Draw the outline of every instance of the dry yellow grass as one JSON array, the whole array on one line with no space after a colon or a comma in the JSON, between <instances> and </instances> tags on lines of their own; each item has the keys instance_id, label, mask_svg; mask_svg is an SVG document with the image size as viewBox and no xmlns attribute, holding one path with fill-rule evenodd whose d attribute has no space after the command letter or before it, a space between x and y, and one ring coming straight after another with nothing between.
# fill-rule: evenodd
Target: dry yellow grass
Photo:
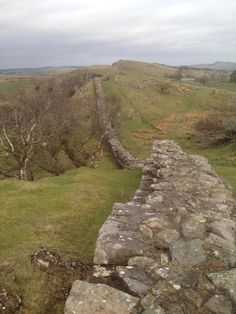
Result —
<instances>
[{"instance_id":1,"label":"dry yellow grass","mask_svg":"<svg viewBox=\"0 0 236 314\"><path fill-rule=\"evenodd\" d=\"M198 122L204 119L214 120L218 120L217 121L221 119L222 113L217 111L191 111L187 113L186 113L183 120L182 125L183 130L188 134L195 134L196 132L196 131L195 127Z\"/></svg>"}]
</instances>

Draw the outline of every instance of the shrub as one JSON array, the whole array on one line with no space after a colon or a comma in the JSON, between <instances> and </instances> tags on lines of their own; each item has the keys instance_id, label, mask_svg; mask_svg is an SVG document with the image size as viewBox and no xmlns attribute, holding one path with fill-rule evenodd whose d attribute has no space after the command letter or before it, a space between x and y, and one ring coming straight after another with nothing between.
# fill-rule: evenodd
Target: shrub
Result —
<instances>
[{"instance_id":1,"label":"shrub","mask_svg":"<svg viewBox=\"0 0 236 314\"><path fill-rule=\"evenodd\" d=\"M234 83L236 83L236 70L234 71L233 71L230 77L230 81Z\"/></svg>"}]
</instances>

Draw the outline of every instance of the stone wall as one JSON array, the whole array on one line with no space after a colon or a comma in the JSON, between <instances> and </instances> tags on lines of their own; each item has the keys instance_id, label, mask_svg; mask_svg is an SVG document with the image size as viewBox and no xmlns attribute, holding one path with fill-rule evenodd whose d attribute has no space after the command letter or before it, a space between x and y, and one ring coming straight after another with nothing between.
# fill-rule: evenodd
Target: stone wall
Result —
<instances>
[{"instance_id":1,"label":"stone wall","mask_svg":"<svg viewBox=\"0 0 236 314\"><path fill-rule=\"evenodd\" d=\"M96 298L88 298L91 291L87 291L86 300L76 297L73 309L82 314L88 312L88 302L90 302L90 309L94 309L97 301L102 307L95 313L105 313L186 314L202 313L207 314L231 314L236 313L236 249L235 242L236 220L235 201L232 195L232 188L222 179L217 176L215 172L204 157L189 155L185 153L172 141L155 141L153 148L153 155L146 162L143 168L143 175L139 189L135 193L131 201L125 204L115 203L111 214L100 230L95 249L94 263L100 265L100 276L107 276L105 265L116 265L113 270L128 289L128 294L123 292L121 299L114 294L114 288L106 287L112 289L109 302L114 312L109 312L106 297ZM90 284L92 291L98 291L105 289L100 285ZM76 295L77 290L73 287L72 295ZM123 308L119 309L120 304L118 300L122 300ZM78 302L82 302L84 307L82 311ZM66 309L71 304L69 297ZM82 282L77 284L81 288Z\"/></svg>"},{"instance_id":2,"label":"stone wall","mask_svg":"<svg viewBox=\"0 0 236 314\"><path fill-rule=\"evenodd\" d=\"M105 134L105 138L110 148L116 162L122 168L139 168L143 166L143 162L138 160L131 155L128 150L124 148L116 134L115 130L111 126L107 113L106 101L104 93L102 87L102 79L98 77L94 79L94 83L96 95L96 106L97 116L98 122L102 132Z\"/></svg>"}]
</instances>

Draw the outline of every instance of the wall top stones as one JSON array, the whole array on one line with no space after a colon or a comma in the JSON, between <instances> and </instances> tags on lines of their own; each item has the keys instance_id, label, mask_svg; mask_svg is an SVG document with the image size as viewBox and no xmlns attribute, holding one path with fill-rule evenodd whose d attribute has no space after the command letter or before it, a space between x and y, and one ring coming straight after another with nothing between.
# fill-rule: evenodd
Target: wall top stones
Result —
<instances>
[{"instance_id":1,"label":"wall top stones","mask_svg":"<svg viewBox=\"0 0 236 314\"><path fill-rule=\"evenodd\" d=\"M112 212L100 230L95 249L94 263L100 265L116 265L115 272L128 288L131 295L135 296L136 305L132 309L132 313L162 313L160 314L204 313L231 314L236 313L236 255L235 234L236 230L235 209L235 203L230 185L218 176L204 157L185 154L178 145L172 141L163 141L155 141L151 158L146 160L143 170L143 174L139 189L135 192L131 201L125 204L115 203Z\"/></svg>"}]
</instances>

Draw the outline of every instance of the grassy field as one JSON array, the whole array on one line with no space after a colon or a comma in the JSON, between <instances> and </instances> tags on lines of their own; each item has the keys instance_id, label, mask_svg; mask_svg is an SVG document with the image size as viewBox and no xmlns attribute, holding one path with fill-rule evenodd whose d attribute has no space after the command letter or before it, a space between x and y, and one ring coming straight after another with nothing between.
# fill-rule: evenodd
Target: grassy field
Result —
<instances>
[{"instance_id":1,"label":"grassy field","mask_svg":"<svg viewBox=\"0 0 236 314\"><path fill-rule=\"evenodd\" d=\"M13 101L15 97L15 92L22 89L29 88L29 87L31 83L31 78L26 77L26 78L13 77L1 76L0 77L0 98L2 98L8 100Z\"/></svg>"},{"instance_id":2,"label":"grassy field","mask_svg":"<svg viewBox=\"0 0 236 314\"><path fill-rule=\"evenodd\" d=\"M230 92L236 93L236 86L235 86L236 84L235 83L227 82L219 82L215 83L209 84L211 88L212 87L222 90L224 90Z\"/></svg>"},{"instance_id":3,"label":"grassy field","mask_svg":"<svg viewBox=\"0 0 236 314\"><path fill-rule=\"evenodd\" d=\"M97 169L82 168L70 171L59 177L44 178L35 182L23 182L11 180L0 181L0 241L1 245L0 264L2 268L0 275L0 286L8 291L14 291L23 298L23 307L21 312L29 314L50 313L62 313L64 302L60 297L61 285L67 285L75 279L78 273L73 274L65 280L60 272L49 275L34 267L30 261L30 256L36 252L40 247L46 247L62 256L65 261L71 258L87 263L92 263L95 242L99 228L111 211L114 201L127 201L138 185L140 178L140 171L117 170L107 157Z\"/></svg>"},{"instance_id":4,"label":"grassy field","mask_svg":"<svg viewBox=\"0 0 236 314\"><path fill-rule=\"evenodd\" d=\"M82 168L69 171L58 177L46 177L34 182L22 182L14 180L5 180L0 182L0 288L17 294L22 297L23 304L20 313L29 314L58 314L63 312L65 291L68 291L71 283L80 276L80 270L56 267L47 271L42 271L31 262L31 257L41 247L45 247L61 256L63 265L67 265L71 259L85 263L92 263L95 242L99 228L111 211L114 202L127 201L138 186L142 172L138 170L121 170L116 168L108 153L103 158L97 169ZM228 180L236 190L236 144L212 148L204 148L194 142L191 136L193 121L200 115L223 108L227 110L226 103L236 92L236 84L223 83L206 87L194 84L186 84L166 78L166 74L172 74L176 70L158 65L146 65L142 63L133 63L121 62L111 67L91 67L90 70L108 77L103 83L105 92L108 96L114 94L119 96L122 110L116 127L119 136L123 144L137 157L149 157L153 141L157 139L172 139L179 143L185 151L206 156L219 174ZM6 95L15 89L29 86L29 80L8 79L0 79L0 94ZM163 82L167 83L168 88L167 92L160 92L160 87ZM212 90L216 88L220 89L217 93Z\"/></svg>"}]
</instances>

